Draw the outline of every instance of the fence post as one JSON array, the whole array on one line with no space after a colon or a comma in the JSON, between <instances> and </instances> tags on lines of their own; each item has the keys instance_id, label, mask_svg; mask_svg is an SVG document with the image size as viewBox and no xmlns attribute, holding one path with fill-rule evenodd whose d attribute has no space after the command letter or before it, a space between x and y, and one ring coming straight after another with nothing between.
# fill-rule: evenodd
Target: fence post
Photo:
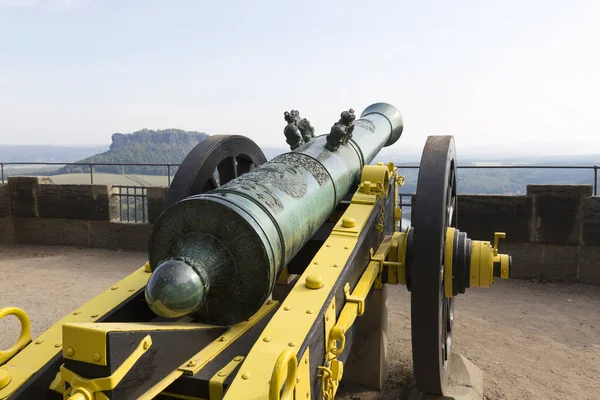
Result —
<instances>
[{"instance_id":1,"label":"fence post","mask_svg":"<svg viewBox=\"0 0 600 400\"><path fill-rule=\"evenodd\" d=\"M598 195L597 194L598 176L598 165L594 165L594 196Z\"/></svg>"},{"instance_id":2,"label":"fence post","mask_svg":"<svg viewBox=\"0 0 600 400\"><path fill-rule=\"evenodd\" d=\"M90 171L90 179L92 186L93 184L93 165L90 161L89 165Z\"/></svg>"},{"instance_id":3,"label":"fence post","mask_svg":"<svg viewBox=\"0 0 600 400\"><path fill-rule=\"evenodd\" d=\"M171 182L170 165L171 167L170 163L167 164L168 178L168 186L170 187Z\"/></svg>"},{"instance_id":4,"label":"fence post","mask_svg":"<svg viewBox=\"0 0 600 400\"><path fill-rule=\"evenodd\" d=\"M1 180L3 184L4 182L4 166L3 162L0 162L0 170Z\"/></svg>"}]
</instances>

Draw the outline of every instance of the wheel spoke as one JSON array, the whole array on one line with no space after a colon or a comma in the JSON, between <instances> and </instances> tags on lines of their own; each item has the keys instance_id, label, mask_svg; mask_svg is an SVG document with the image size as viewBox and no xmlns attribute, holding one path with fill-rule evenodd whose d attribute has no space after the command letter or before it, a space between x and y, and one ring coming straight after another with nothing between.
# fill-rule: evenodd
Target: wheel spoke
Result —
<instances>
[{"instance_id":1,"label":"wheel spoke","mask_svg":"<svg viewBox=\"0 0 600 400\"><path fill-rule=\"evenodd\" d=\"M234 157L228 157L223 160L219 163L217 167L220 185L223 185L237 177L237 164Z\"/></svg>"},{"instance_id":2,"label":"wheel spoke","mask_svg":"<svg viewBox=\"0 0 600 400\"><path fill-rule=\"evenodd\" d=\"M238 162L236 157L232 157L231 160L232 166L234 173L234 179L238 177Z\"/></svg>"},{"instance_id":3,"label":"wheel spoke","mask_svg":"<svg viewBox=\"0 0 600 400\"><path fill-rule=\"evenodd\" d=\"M219 182L214 175L210 177L208 182L212 185L213 189L220 187L220 180L219 178Z\"/></svg>"},{"instance_id":4,"label":"wheel spoke","mask_svg":"<svg viewBox=\"0 0 600 400\"><path fill-rule=\"evenodd\" d=\"M236 170L239 176L240 175L241 175L250 171L251 171L254 165L251 160L246 158L247 157L237 157L236 160L237 164L237 168Z\"/></svg>"}]
</instances>

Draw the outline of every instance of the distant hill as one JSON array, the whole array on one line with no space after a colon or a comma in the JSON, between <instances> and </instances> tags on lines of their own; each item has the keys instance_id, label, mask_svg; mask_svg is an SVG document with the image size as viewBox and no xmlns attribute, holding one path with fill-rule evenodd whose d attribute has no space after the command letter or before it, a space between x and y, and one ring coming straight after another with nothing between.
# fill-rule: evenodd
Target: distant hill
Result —
<instances>
[{"instance_id":1,"label":"distant hill","mask_svg":"<svg viewBox=\"0 0 600 400\"><path fill-rule=\"evenodd\" d=\"M130 134L116 133L112 135L112 142L108 151L76 161L82 163L108 163L112 164L116 163L177 164L181 163L190 151L201 141L209 136L205 133L177 129L155 130L144 129ZM166 167L134 166L94 166L94 172L154 175L166 175ZM54 173L61 174L83 172L88 171L87 167L79 166L65 166Z\"/></svg>"},{"instance_id":2,"label":"distant hill","mask_svg":"<svg viewBox=\"0 0 600 400\"><path fill-rule=\"evenodd\" d=\"M179 164L196 144L208 137L205 133L184 131L179 129L157 130L144 129L130 134L117 133L112 136L112 145L101 147L20 146L0 146L0 161L50 162L115 163L164 163ZM561 169L520 169L479 168L475 169L458 169L458 193L487 194L525 194L527 184L593 184L593 170ZM528 155L508 152L491 155L491 151L471 151L458 152L458 166L503 165L556 165L571 166L600 164L600 154L551 155L538 153L536 148L522 149ZM373 162L395 162L406 179L401 193L415 193L418 169L403 168L403 166L419 166L422 149L398 144L391 147L383 149ZM130 178L148 183L154 182L150 175L167 177L167 167L134 167L102 166L94 165L94 173L128 174ZM56 166L51 168L4 166L4 177L12 175L59 175L78 173L89 174L89 167L66 166L60 169ZM279 154L289 151L289 147L274 145L260 146L268 161ZM175 174L177 168L171 167L171 177ZM65 175L60 179L71 179L72 175Z\"/></svg>"},{"instance_id":3,"label":"distant hill","mask_svg":"<svg viewBox=\"0 0 600 400\"><path fill-rule=\"evenodd\" d=\"M99 146L64 146L42 145L0 145L0 161L5 163L10 162L74 162L91 155L106 151L108 147L107 145Z\"/></svg>"}]
</instances>

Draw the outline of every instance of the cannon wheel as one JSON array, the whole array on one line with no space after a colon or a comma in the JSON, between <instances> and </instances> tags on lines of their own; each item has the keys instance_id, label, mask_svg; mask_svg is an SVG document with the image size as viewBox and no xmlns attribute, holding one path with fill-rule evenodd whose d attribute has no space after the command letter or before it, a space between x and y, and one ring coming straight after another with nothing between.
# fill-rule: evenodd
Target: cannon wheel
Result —
<instances>
[{"instance_id":1,"label":"cannon wheel","mask_svg":"<svg viewBox=\"0 0 600 400\"><path fill-rule=\"evenodd\" d=\"M412 346L414 374L419 392L439 395L443 395L447 385L452 343L452 332L454 316L454 300L444 295L443 262L446 231L447 227L455 227L457 219L456 206L456 154L453 136L429 136L423 151L419 170L413 219L414 233L412 248L411 307Z\"/></svg>"},{"instance_id":2,"label":"cannon wheel","mask_svg":"<svg viewBox=\"0 0 600 400\"><path fill-rule=\"evenodd\" d=\"M175 175L164 202L163 209L187 197L212 190L251 170L255 167L266 162L266 158L259 146L247 137L239 135L214 135L208 137L195 146L186 157Z\"/></svg>"}]
</instances>

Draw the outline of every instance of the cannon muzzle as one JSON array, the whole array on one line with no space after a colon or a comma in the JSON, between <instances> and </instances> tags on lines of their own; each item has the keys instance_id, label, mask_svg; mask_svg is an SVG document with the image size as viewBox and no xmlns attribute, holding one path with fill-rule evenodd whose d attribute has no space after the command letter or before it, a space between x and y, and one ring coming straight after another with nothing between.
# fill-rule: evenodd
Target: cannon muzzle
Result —
<instances>
[{"instance_id":1,"label":"cannon muzzle","mask_svg":"<svg viewBox=\"0 0 600 400\"><path fill-rule=\"evenodd\" d=\"M394 144L402 135L403 121L398 109L386 103L376 103L366 108L361 115L352 125L351 134L339 144L333 140L336 124L329 135L321 135L290 152L282 154L214 190L185 198L167 208L154 224L149 243L149 260L153 273L146 286L146 299L151 309L161 317L174 318L189 315L203 322L221 325L231 325L247 319L258 310L271 293L279 273L317 231L355 184L363 167L371 163L382 148Z\"/></svg>"}]
</instances>

